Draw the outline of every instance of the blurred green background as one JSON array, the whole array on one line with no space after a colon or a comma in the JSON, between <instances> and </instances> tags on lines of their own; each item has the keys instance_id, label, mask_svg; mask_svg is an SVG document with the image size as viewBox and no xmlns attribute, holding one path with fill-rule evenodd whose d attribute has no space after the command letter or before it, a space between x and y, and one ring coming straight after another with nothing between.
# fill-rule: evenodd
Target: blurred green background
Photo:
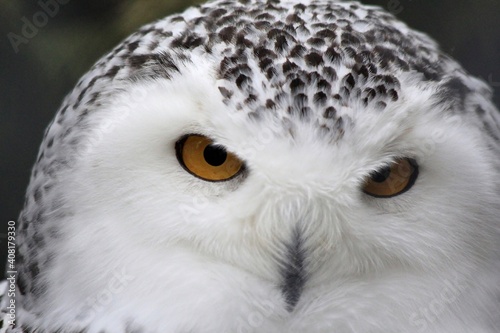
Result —
<instances>
[{"instance_id":1,"label":"blurred green background","mask_svg":"<svg viewBox=\"0 0 500 333\"><path fill-rule=\"evenodd\" d=\"M141 25L182 9L200 1L186 0L58 0L60 4L57 11L52 7L53 14L31 39L25 40L16 51L8 37L10 32L21 36L25 20L33 21L35 15L44 9L42 4L57 0L0 0L0 149L1 153L0 168L1 183L0 196L0 267L2 271L7 246L5 236L7 221L16 220L22 207L24 194L44 130L57 110L62 99L72 88L78 79L98 58ZM500 106L500 0L368 0L363 2L384 7L398 16L412 27L428 33L440 43L444 51L460 61L469 72L490 82L495 90L495 103ZM39 14L35 19L42 19Z\"/></svg>"}]
</instances>

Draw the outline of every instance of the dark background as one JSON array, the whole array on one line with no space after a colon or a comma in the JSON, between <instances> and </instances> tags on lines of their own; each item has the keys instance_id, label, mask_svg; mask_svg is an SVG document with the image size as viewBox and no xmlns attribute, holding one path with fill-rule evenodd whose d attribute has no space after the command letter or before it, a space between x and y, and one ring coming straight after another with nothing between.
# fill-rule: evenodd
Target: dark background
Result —
<instances>
[{"instance_id":1,"label":"dark background","mask_svg":"<svg viewBox=\"0 0 500 333\"><path fill-rule=\"evenodd\" d=\"M0 269L2 273L7 249L6 234L8 220L16 220L22 207L24 194L44 130L57 110L63 98L72 88L78 79L98 58L141 25L174 12L200 1L180 0L60 0L59 8L52 7L53 14L42 27L15 50L9 40L9 32L21 36L25 20L32 22L43 9L40 3L56 3L56 0L0 0L0 183ZM495 89L495 103L500 106L500 0L368 0L363 2L384 7L395 14L412 27L427 33L439 42L443 50L458 60L471 73L484 79Z\"/></svg>"}]
</instances>

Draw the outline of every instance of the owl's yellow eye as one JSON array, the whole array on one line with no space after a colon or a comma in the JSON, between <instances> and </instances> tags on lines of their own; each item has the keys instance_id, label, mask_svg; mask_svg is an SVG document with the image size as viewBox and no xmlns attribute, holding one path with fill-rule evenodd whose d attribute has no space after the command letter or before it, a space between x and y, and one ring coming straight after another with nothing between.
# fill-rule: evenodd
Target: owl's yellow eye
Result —
<instances>
[{"instance_id":1,"label":"owl's yellow eye","mask_svg":"<svg viewBox=\"0 0 500 333\"><path fill-rule=\"evenodd\" d=\"M240 173L243 169L243 162L234 155L228 152L221 146L213 144L212 140L204 136L195 134L191 134L183 137L176 143L176 149L177 157L181 165L190 173L195 176L207 181L223 181L231 179Z\"/></svg>"},{"instance_id":2,"label":"owl's yellow eye","mask_svg":"<svg viewBox=\"0 0 500 333\"><path fill-rule=\"evenodd\" d=\"M366 181L363 190L365 193L374 197L383 198L387 198L399 195L410 189L414 184L418 175L418 165L415 160L407 158L402 158L395 161L390 165L376 172L372 173Z\"/></svg>"}]
</instances>

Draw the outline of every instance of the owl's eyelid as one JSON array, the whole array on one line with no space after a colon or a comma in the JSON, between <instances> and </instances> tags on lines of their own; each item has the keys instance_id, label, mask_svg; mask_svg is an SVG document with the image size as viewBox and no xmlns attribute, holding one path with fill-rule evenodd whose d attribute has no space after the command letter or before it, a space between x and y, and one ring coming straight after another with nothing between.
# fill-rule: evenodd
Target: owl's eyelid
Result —
<instances>
[{"instance_id":1,"label":"owl's eyelid","mask_svg":"<svg viewBox=\"0 0 500 333\"><path fill-rule=\"evenodd\" d=\"M407 157L396 156L388 159L384 161L379 164L377 164L377 167L372 167L368 168L367 175L366 173L365 178L369 178L372 174L379 172L380 172L386 168L389 168L399 160L407 158Z\"/></svg>"},{"instance_id":2,"label":"owl's eyelid","mask_svg":"<svg viewBox=\"0 0 500 333\"><path fill-rule=\"evenodd\" d=\"M377 172L382 170L385 168L393 166L396 163L401 160L407 160L411 162L413 161L414 163L418 165L416 157L412 155L394 155L393 157L389 158L381 163L379 167L377 168L371 169L376 171L373 172Z\"/></svg>"},{"instance_id":3,"label":"owl's eyelid","mask_svg":"<svg viewBox=\"0 0 500 333\"><path fill-rule=\"evenodd\" d=\"M388 195L386 194L382 194L372 193L366 190L366 187L369 183L372 178L373 172L368 175L365 179L365 183L363 185L362 191L366 194L372 197L377 198L385 199L392 198L399 196L410 190L414 186L419 175L419 164L415 158L407 157L398 157L394 158L392 164L388 164L387 166L380 168L374 172L379 172L388 166L391 166L398 161L405 160L410 164L413 169L410 175L408 175L407 182L404 188L401 190Z\"/></svg>"},{"instance_id":4,"label":"owl's eyelid","mask_svg":"<svg viewBox=\"0 0 500 333\"><path fill-rule=\"evenodd\" d=\"M206 138L213 142L211 144L222 147L227 150L226 146L220 143L216 142L216 138L215 140L211 135L196 131L192 131L194 132L186 132L186 133L181 135L176 141L176 142L186 138L190 136L198 136Z\"/></svg>"}]
</instances>

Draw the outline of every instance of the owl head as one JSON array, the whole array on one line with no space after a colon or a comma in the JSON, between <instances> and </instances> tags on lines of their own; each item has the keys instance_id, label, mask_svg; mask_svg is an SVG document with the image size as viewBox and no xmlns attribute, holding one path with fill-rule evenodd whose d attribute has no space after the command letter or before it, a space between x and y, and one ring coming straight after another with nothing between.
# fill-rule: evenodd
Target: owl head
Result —
<instances>
[{"instance_id":1,"label":"owl head","mask_svg":"<svg viewBox=\"0 0 500 333\"><path fill-rule=\"evenodd\" d=\"M494 332L499 309L500 115L491 102L491 90L481 81L470 76L426 35L412 30L378 7L343 1L254 0L216 0L143 27L98 61L66 98L46 134L33 173L19 227L18 321L26 331L161 332Z\"/></svg>"}]
</instances>

